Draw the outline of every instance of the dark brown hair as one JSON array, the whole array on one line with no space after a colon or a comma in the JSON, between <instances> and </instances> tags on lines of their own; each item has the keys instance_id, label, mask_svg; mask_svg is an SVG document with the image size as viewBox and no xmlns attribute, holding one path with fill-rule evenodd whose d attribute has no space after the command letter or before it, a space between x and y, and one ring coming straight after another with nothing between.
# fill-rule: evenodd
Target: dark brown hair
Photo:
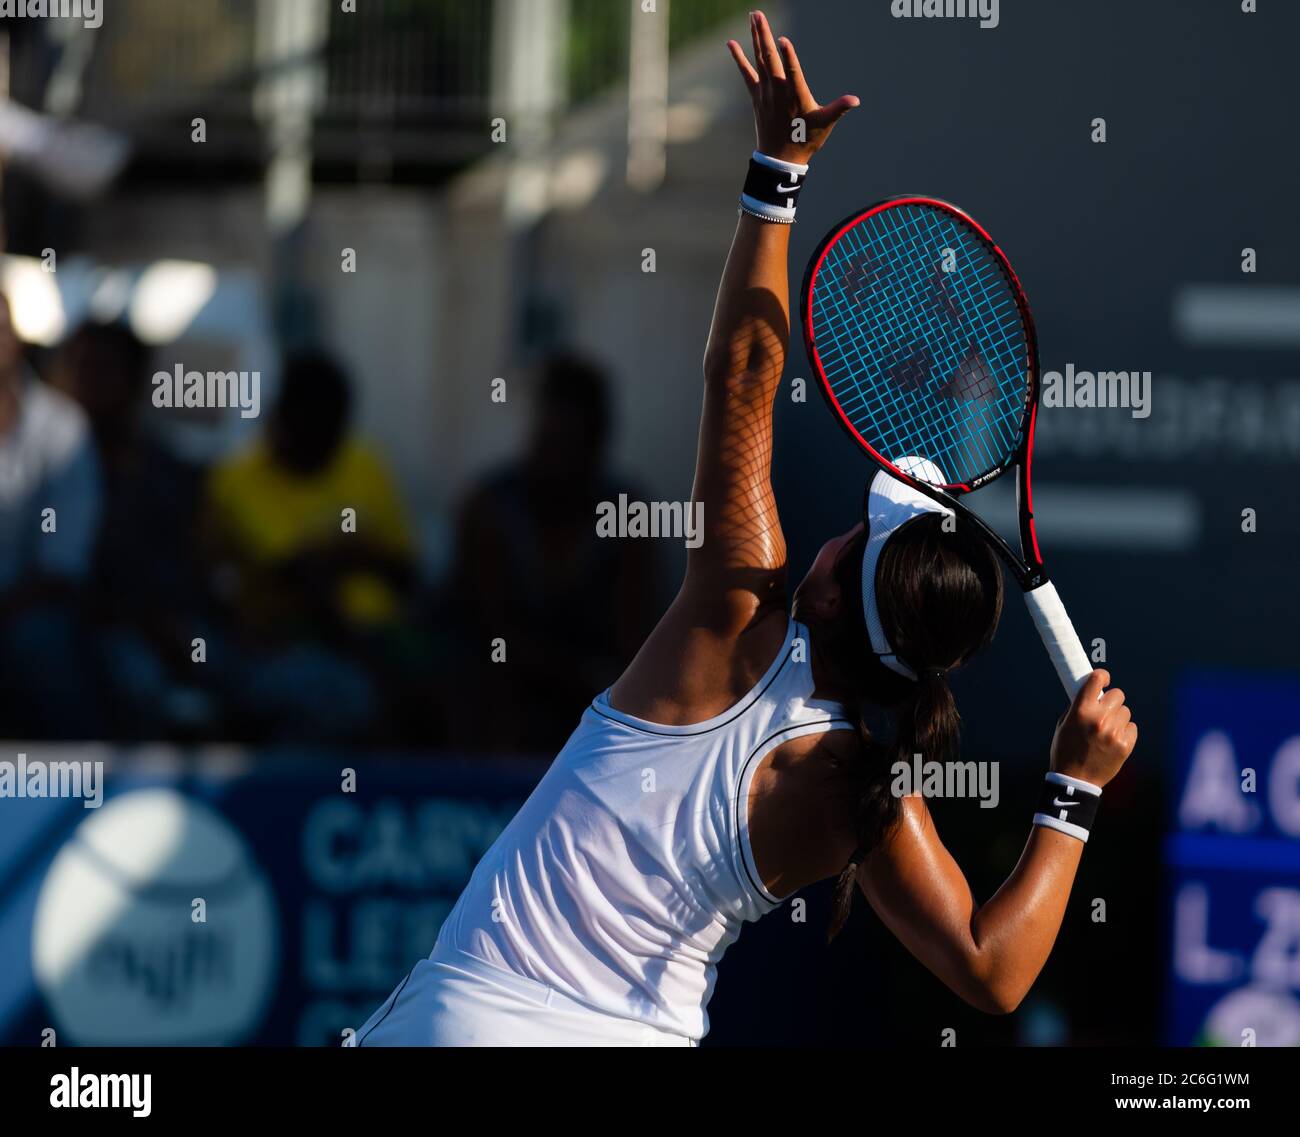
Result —
<instances>
[{"instance_id":1,"label":"dark brown hair","mask_svg":"<svg viewBox=\"0 0 1300 1137\"><path fill-rule=\"evenodd\" d=\"M862 531L839 557L834 571L843 597L843 611L833 625L820 629L820 653L831 665L836 682L859 694L859 703L871 703L892 712L893 736L887 744L871 735L859 706L861 757L852 775L856 787L855 834L859 848L836 882L828 939L838 933L851 909L857 868L862 856L881 843L900 816L900 802L890 789L892 766L919 753L929 760L943 761L957 752L960 718L945 673L965 663L992 639L1002 611L1003 589L1000 565L984 540L966 526L944 531L944 515L929 513L905 524L886 542L876 569L876 598L883 628L895 655L920 676L914 681L887 668L872 652L862 605L861 574L867 534Z\"/></svg>"}]
</instances>

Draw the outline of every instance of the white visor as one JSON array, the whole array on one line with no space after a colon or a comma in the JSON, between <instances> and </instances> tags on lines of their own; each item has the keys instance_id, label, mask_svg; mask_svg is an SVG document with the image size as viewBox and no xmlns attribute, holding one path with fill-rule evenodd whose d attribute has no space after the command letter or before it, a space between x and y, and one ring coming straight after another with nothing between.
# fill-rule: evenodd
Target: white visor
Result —
<instances>
[{"instance_id":1,"label":"white visor","mask_svg":"<svg viewBox=\"0 0 1300 1137\"><path fill-rule=\"evenodd\" d=\"M953 515L953 511L882 470L876 474L869 489L866 516L868 531L862 570L863 609L873 651L889 669L912 680L917 680L917 673L894 654L884 631L876 599L876 574L882 549L896 531L908 522L927 513ZM903 472L930 484L945 485L945 479L934 463L919 457L906 457L895 463Z\"/></svg>"}]
</instances>

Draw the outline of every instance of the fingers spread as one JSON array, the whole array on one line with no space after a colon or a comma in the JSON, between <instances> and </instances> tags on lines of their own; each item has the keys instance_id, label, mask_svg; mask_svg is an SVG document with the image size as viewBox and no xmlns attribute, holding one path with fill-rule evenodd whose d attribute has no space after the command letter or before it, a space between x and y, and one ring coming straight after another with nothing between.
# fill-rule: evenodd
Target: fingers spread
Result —
<instances>
[{"instance_id":1,"label":"fingers spread","mask_svg":"<svg viewBox=\"0 0 1300 1137\"><path fill-rule=\"evenodd\" d=\"M808 87L800 64L793 45L789 38L782 36L779 41L782 56L786 74L794 84L796 94L802 105L815 104L815 100Z\"/></svg>"},{"instance_id":2,"label":"fingers spread","mask_svg":"<svg viewBox=\"0 0 1300 1137\"><path fill-rule=\"evenodd\" d=\"M810 125L820 129L829 129L849 110L859 105L859 101L856 96L846 95L825 106L810 111L806 117Z\"/></svg>"},{"instance_id":3,"label":"fingers spread","mask_svg":"<svg viewBox=\"0 0 1300 1137\"><path fill-rule=\"evenodd\" d=\"M750 13L750 27L753 46L754 60L754 65L761 77L766 76L768 72L767 62L764 56L760 32L756 14Z\"/></svg>"},{"instance_id":4,"label":"fingers spread","mask_svg":"<svg viewBox=\"0 0 1300 1137\"><path fill-rule=\"evenodd\" d=\"M823 109L837 119L850 110L860 106L860 100L857 96L846 94L826 105Z\"/></svg>"},{"instance_id":5,"label":"fingers spread","mask_svg":"<svg viewBox=\"0 0 1300 1137\"><path fill-rule=\"evenodd\" d=\"M752 92L759 82L759 76L746 57L740 45L734 40L729 40L726 45L742 76L748 89Z\"/></svg>"},{"instance_id":6,"label":"fingers spread","mask_svg":"<svg viewBox=\"0 0 1300 1137\"><path fill-rule=\"evenodd\" d=\"M756 50L759 50L766 70L771 77L783 81L786 77L780 54L777 49L775 41L765 15L761 11L755 13L756 41Z\"/></svg>"}]
</instances>

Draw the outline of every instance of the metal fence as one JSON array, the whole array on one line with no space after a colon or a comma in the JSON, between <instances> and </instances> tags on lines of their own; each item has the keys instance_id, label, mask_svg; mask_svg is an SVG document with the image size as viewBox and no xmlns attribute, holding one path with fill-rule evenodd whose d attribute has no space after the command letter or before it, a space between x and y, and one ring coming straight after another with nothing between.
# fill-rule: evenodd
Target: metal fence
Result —
<instances>
[{"instance_id":1,"label":"metal fence","mask_svg":"<svg viewBox=\"0 0 1300 1137\"><path fill-rule=\"evenodd\" d=\"M210 125L211 157L255 159L263 146L258 124L259 91L287 76L311 75L317 140L324 153L346 154L357 131L364 129L372 146L377 134L395 158L455 166L485 147L493 100L493 53L500 41L493 23L505 6L491 0L368 0L353 13L325 0L116 0L78 65L76 112L129 132L142 155L177 156L189 145L189 123L201 115ZM630 24L642 0L555 0L564 27L556 45L563 106L585 103L626 79ZM670 48L679 46L745 8L738 0L657 0L658 13L668 12ZM13 91L20 100L40 106L68 48L44 34L25 36L15 49L27 53L28 65L14 70L28 79Z\"/></svg>"}]
</instances>

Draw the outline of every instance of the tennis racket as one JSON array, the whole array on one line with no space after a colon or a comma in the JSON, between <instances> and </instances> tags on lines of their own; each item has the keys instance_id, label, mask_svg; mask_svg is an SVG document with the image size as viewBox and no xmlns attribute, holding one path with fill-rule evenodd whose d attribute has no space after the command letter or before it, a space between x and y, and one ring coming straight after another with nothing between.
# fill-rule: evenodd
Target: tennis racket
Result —
<instances>
[{"instance_id":1,"label":"tennis racket","mask_svg":"<svg viewBox=\"0 0 1300 1137\"><path fill-rule=\"evenodd\" d=\"M855 213L832 228L812 255L801 288L801 312L806 350L824 394L839 422L866 453L890 474L946 506L978 530L1005 562L1024 591L1029 610L1067 694L1072 698L1093 668L1043 564L1033 513L1031 466L1040 372L1036 334L1027 299L1008 260L982 227L956 206L930 197L895 197ZM1014 468L1017 472L1019 551L958 500ZM896 464L914 456L929 460L947 481L925 482Z\"/></svg>"}]
</instances>

